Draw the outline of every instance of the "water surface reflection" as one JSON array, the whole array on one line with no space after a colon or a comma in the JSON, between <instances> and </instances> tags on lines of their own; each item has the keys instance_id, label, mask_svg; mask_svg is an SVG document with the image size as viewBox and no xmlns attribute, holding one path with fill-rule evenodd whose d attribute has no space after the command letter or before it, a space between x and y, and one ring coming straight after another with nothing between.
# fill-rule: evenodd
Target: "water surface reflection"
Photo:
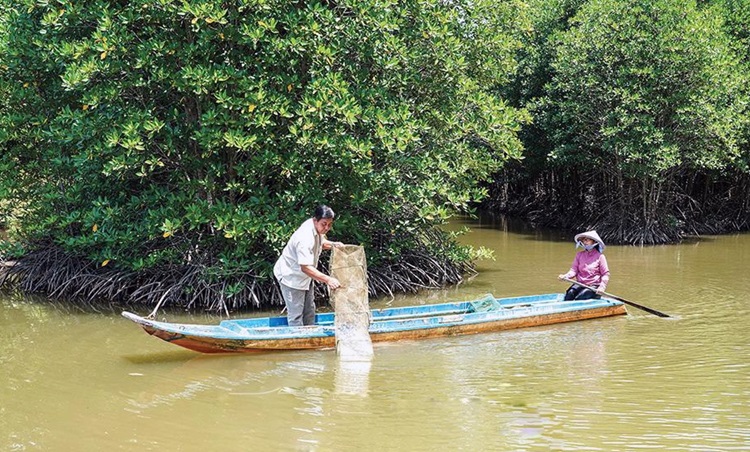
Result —
<instances>
[{"instance_id":1,"label":"water surface reflection","mask_svg":"<svg viewBox=\"0 0 750 452\"><path fill-rule=\"evenodd\" d=\"M629 450L642 449L701 451L749 450L750 434L750 362L748 358L750 281L741 263L750 257L750 234L708 238L679 245L643 248L608 246L607 253L613 274L610 292L677 317L666 320L631 308L629 316L480 335L375 345L375 357L362 365L348 366L338 360L334 350L234 356L205 356L179 349L150 337L115 313L81 313L10 296L0 297L0 382L0 449L5 450L264 450L436 450ZM553 231L535 232L484 219L468 223L474 230L461 240L494 249L496 259L477 263L480 275L456 288L373 301L375 307L468 299L488 292L508 296L562 291L564 287L555 277L569 265L574 253L572 239ZM205 321L207 317L169 314L170 320Z\"/></svg>"}]
</instances>

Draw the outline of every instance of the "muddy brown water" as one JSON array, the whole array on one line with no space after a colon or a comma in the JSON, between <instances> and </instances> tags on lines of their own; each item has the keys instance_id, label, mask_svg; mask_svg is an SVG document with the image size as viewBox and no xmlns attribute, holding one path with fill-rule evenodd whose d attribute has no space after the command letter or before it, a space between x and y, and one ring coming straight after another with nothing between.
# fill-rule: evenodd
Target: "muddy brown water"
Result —
<instances>
[{"instance_id":1,"label":"muddy brown water","mask_svg":"<svg viewBox=\"0 0 750 452\"><path fill-rule=\"evenodd\" d=\"M9 294L0 297L0 450L17 451L148 450L198 451L297 450L531 450L661 450L716 451L750 450L750 281L746 264L750 258L750 234L705 237L678 245L650 247L610 246L605 250L612 270L610 293L673 315L667 320L630 308L628 316L477 335L375 345L375 356L370 363L345 364L332 351L292 352L257 355L203 356L151 338L116 312L86 313ZM372 302L377 307L466 299L489 292L504 296L558 292L567 287L555 277L567 269L575 253L571 236L516 228L506 222L486 219L453 222L451 228L472 228L461 240L493 250L496 259L478 262L479 275L457 287ZM207 322L219 317L169 313L169 320Z\"/></svg>"}]
</instances>

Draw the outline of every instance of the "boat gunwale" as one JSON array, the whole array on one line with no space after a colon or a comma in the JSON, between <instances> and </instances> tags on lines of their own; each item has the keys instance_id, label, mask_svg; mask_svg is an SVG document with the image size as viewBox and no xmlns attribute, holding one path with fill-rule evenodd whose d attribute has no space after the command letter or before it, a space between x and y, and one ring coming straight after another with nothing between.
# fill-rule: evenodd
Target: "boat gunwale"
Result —
<instances>
[{"instance_id":1,"label":"boat gunwale","mask_svg":"<svg viewBox=\"0 0 750 452\"><path fill-rule=\"evenodd\" d=\"M624 304L616 302L585 309L562 311L548 314L496 319L491 321L466 324L441 325L435 328L424 328L407 331L390 331L371 333L372 342L400 341L466 335L531 327L551 325L561 323L601 318L627 314ZM318 350L335 348L335 336L251 340L221 339L191 336L150 328L142 325L146 332L167 342L195 351L205 353L261 353L296 350Z\"/></svg>"},{"instance_id":2,"label":"boat gunwale","mask_svg":"<svg viewBox=\"0 0 750 452\"><path fill-rule=\"evenodd\" d=\"M585 311L602 307L621 306L622 302L604 297L599 299L566 301L561 300L561 294L548 294L533 296L496 299L500 302L500 308L488 311L468 311L471 301L391 308L385 308L379 311L403 312L407 309L417 309L418 314L404 318L383 318L372 321L370 325L370 335L408 333L413 331L473 325L536 316L546 316L567 312ZM280 317L263 317L252 319L225 320L216 325L207 325L161 322L144 318L130 312L123 312L123 316L146 328L163 331L164 333L206 339L212 341L220 340L235 341L263 341L310 340L335 336L335 329L332 322L299 327L279 326L267 326L247 328L227 328L226 325L237 325L246 320L270 322ZM428 311L429 308L441 308L447 306L466 306L467 311L447 314ZM512 300L528 300L537 299L526 303L508 303ZM424 312L420 312L420 308L426 308Z\"/></svg>"}]
</instances>

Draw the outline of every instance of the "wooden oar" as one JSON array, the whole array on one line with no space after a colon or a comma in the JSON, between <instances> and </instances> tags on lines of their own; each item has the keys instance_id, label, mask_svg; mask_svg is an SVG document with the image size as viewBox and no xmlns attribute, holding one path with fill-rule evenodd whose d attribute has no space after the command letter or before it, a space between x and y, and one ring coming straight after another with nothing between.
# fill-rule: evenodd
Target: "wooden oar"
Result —
<instances>
[{"instance_id":1,"label":"wooden oar","mask_svg":"<svg viewBox=\"0 0 750 452\"><path fill-rule=\"evenodd\" d=\"M606 292L600 292L608 297L622 302L626 304L645 311L660 317L670 317L670 316L662 312L656 310L633 302L611 294ZM596 292L598 290L595 288L581 283L577 281L566 278L562 278L562 280L574 284L581 286Z\"/></svg>"}]
</instances>

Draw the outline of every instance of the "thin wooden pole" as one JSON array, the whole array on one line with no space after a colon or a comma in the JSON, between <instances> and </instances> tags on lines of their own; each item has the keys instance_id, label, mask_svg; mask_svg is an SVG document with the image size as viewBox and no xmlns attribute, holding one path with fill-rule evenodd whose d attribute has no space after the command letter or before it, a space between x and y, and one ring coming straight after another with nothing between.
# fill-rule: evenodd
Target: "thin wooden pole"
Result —
<instances>
[{"instance_id":1,"label":"thin wooden pole","mask_svg":"<svg viewBox=\"0 0 750 452\"><path fill-rule=\"evenodd\" d=\"M622 302L626 304L645 311L660 317L671 317L669 315L651 308L644 306L622 298L606 292L602 292L602 294L608 297ZM562 278L561 280L584 287L591 290L596 292L598 290L591 286L581 283L577 281L566 278Z\"/></svg>"}]
</instances>

